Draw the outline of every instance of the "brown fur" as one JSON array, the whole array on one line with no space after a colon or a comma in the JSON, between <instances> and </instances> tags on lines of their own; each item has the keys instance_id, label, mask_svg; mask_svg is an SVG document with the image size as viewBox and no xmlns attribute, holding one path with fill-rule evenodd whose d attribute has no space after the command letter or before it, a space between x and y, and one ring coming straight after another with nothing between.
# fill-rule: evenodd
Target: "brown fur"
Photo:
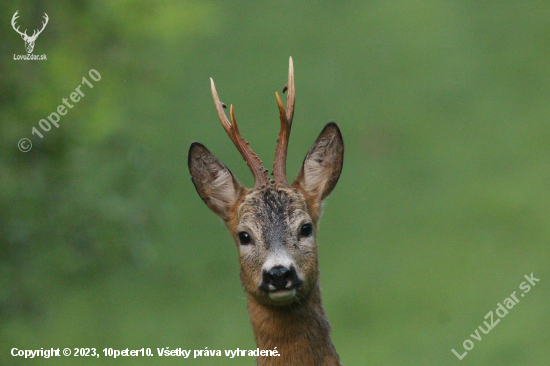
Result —
<instances>
[{"instance_id":1,"label":"brown fur","mask_svg":"<svg viewBox=\"0 0 550 366\"><path fill-rule=\"evenodd\" d=\"M276 348L281 356L277 357L258 357L257 365L268 366L287 366L291 365L310 366L328 365L341 366L338 355L330 338L330 325L322 308L320 288L317 284L309 297L298 306L285 308L275 308L260 304L249 295L248 300L248 306L251 317L251 321L257 346L261 349L272 350Z\"/></svg>"}]
</instances>

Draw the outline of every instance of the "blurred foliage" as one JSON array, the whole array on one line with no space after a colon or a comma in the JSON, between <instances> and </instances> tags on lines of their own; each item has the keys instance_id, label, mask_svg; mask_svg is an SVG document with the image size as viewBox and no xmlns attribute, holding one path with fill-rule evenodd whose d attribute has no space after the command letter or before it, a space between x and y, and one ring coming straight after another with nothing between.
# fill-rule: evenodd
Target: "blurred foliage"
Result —
<instances>
[{"instance_id":1,"label":"blurred foliage","mask_svg":"<svg viewBox=\"0 0 550 366\"><path fill-rule=\"evenodd\" d=\"M550 190L550 3L539 1L433 1L269 2L81 0L0 2L0 118L0 364L5 365L175 365L187 362L199 365L254 364L254 359L205 358L184 361L177 358L23 359L9 356L10 348L28 349L76 347L116 348L255 349L243 292L239 284L236 252L224 227L197 197L187 172L186 155L190 141L201 140L246 184L253 179L218 122L210 94L209 77L214 77L222 102L233 104L244 135L269 167L278 129L278 113L273 93L286 83L288 56L293 56L296 70L297 104L288 168L295 171L323 125L332 119L340 124L346 145L344 173L327 203L319 237L324 303L333 328L333 340L345 365L449 365L458 362L450 349L462 350L462 344L495 306L519 287L524 275L533 272L541 281L460 363L467 365L544 365L550 362L547 349L550 333L549 250ZM78 103L41 139L30 132L73 92L92 68L102 76ZM19 9L21 29L38 27L45 11L51 21L37 39L34 54L47 54L47 61L14 61L12 54L25 54L23 41L11 28L10 19ZM17 140L31 138L34 147L27 154L17 150Z\"/></svg>"}]
</instances>

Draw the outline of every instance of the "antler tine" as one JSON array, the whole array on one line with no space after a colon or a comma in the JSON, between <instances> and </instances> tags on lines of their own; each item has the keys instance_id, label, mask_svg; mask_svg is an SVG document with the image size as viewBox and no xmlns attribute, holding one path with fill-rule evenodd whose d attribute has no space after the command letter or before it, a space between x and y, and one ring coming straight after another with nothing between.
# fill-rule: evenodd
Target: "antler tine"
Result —
<instances>
[{"instance_id":1,"label":"antler tine","mask_svg":"<svg viewBox=\"0 0 550 366\"><path fill-rule=\"evenodd\" d=\"M291 56L289 62L289 69L288 84L283 88L283 93L288 89L287 102L287 108L286 112L282 102L277 92L276 95L280 115L281 127L277 142L273 172L274 179L276 183L284 186L288 186L288 183L286 173L286 161L289 138L291 129L294 111L295 99L294 74L293 61Z\"/></svg>"},{"instance_id":2,"label":"antler tine","mask_svg":"<svg viewBox=\"0 0 550 366\"><path fill-rule=\"evenodd\" d=\"M289 74L287 88L288 88L287 101L287 112L286 116L289 125L293 124L292 123L294 113L295 97L294 76L294 72L292 56L289 59Z\"/></svg>"},{"instance_id":3,"label":"antler tine","mask_svg":"<svg viewBox=\"0 0 550 366\"><path fill-rule=\"evenodd\" d=\"M26 37L26 29L24 33L19 30L19 26L18 25L16 29L16 19L19 18L18 13L18 9L15 14L14 14L12 18L12 22L11 23L14 30L21 35L25 35Z\"/></svg>"},{"instance_id":4,"label":"antler tine","mask_svg":"<svg viewBox=\"0 0 550 366\"><path fill-rule=\"evenodd\" d=\"M42 17L45 18L45 22L42 22L43 27L42 28L41 30L35 30L32 37L38 37L38 36L45 28L48 23L49 17L48 18L47 13L44 13L46 14ZM35 34L36 32L36 36Z\"/></svg>"},{"instance_id":5,"label":"antler tine","mask_svg":"<svg viewBox=\"0 0 550 366\"><path fill-rule=\"evenodd\" d=\"M227 118L223 110L223 104L220 100L217 93L213 79L211 77L211 89L218 116L226 132L238 150L251 171L254 177L256 187L259 187L267 183L269 179L267 174L267 170L263 166L261 161L258 157L251 149L248 142L240 135L234 114L232 104L230 107L230 111L231 123Z\"/></svg>"}]
</instances>

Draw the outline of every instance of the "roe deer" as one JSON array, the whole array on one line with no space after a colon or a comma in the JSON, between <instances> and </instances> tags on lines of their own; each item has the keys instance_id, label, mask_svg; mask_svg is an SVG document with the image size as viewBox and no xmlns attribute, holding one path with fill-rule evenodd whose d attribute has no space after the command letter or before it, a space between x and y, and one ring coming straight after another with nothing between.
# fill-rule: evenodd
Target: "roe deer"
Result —
<instances>
[{"instance_id":1,"label":"roe deer","mask_svg":"<svg viewBox=\"0 0 550 366\"><path fill-rule=\"evenodd\" d=\"M334 122L327 124L307 154L295 181L289 186L286 175L286 155L294 111L295 97L293 62L290 57L288 83L282 91L288 90L286 111L277 92L276 96L280 115L281 126L276 149L272 180L270 179L259 158L240 135L232 106L230 110L231 123L226 116L212 80L211 87L217 112L223 126L252 172L255 182L254 189L247 189L236 179L228 168L203 145L197 142L192 143L189 152L188 163L193 182L199 195L209 208L223 219L237 245L239 256L241 281L247 295L247 302L256 343L260 350L278 350L279 356L258 356L257 365L312 366L342 365L330 337L330 326L322 305L320 288L316 234L323 201L335 187L342 169L344 148L340 130Z\"/></svg>"}]
</instances>

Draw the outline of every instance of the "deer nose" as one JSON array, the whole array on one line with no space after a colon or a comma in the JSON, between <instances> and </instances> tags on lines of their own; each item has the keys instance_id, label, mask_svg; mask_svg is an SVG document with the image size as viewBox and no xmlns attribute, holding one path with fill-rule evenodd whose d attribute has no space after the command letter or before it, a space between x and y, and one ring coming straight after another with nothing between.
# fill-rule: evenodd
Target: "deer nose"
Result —
<instances>
[{"instance_id":1,"label":"deer nose","mask_svg":"<svg viewBox=\"0 0 550 366\"><path fill-rule=\"evenodd\" d=\"M279 290L289 288L294 285L297 279L296 271L294 267L289 268L281 266L276 266L278 267L274 267L268 271L264 272L263 279L264 285L270 290Z\"/></svg>"}]
</instances>

